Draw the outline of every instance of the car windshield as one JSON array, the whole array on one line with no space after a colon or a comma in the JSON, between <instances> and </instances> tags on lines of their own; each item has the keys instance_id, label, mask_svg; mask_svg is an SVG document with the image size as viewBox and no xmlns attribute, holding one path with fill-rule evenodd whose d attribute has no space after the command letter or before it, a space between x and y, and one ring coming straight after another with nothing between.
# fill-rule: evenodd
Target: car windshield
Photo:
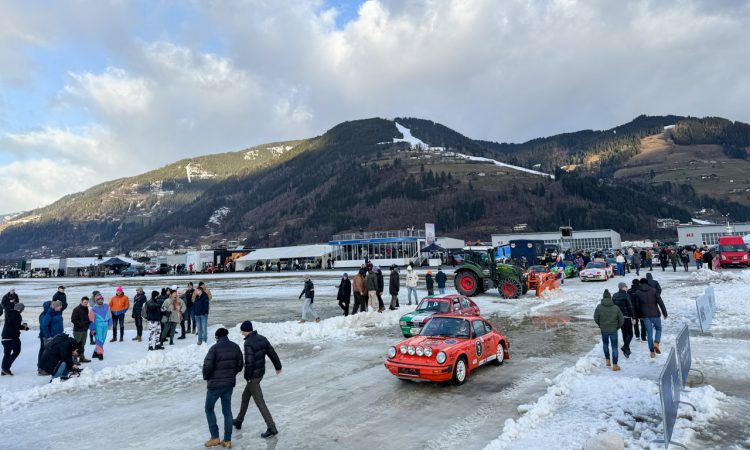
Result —
<instances>
[{"instance_id":1,"label":"car windshield","mask_svg":"<svg viewBox=\"0 0 750 450\"><path fill-rule=\"evenodd\" d=\"M598 262L591 262L587 264L586 268L589 269L602 269L606 267L606 263Z\"/></svg>"},{"instance_id":2,"label":"car windshield","mask_svg":"<svg viewBox=\"0 0 750 450\"><path fill-rule=\"evenodd\" d=\"M544 266L532 266L530 269L530 271L535 272L547 272L548 270L548 268Z\"/></svg>"},{"instance_id":3,"label":"car windshield","mask_svg":"<svg viewBox=\"0 0 750 450\"><path fill-rule=\"evenodd\" d=\"M746 246L741 244L726 244L724 245L720 245L719 247L719 251L722 252L747 252L748 250Z\"/></svg>"},{"instance_id":4,"label":"car windshield","mask_svg":"<svg viewBox=\"0 0 750 450\"><path fill-rule=\"evenodd\" d=\"M450 304L448 301L434 300L423 300L419 305L417 309L425 311L446 312L450 312Z\"/></svg>"},{"instance_id":5,"label":"car windshield","mask_svg":"<svg viewBox=\"0 0 750 450\"><path fill-rule=\"evenodd\" d=\"M461 318L438 317L432 319L424 328L420 335L425 336L438 336L458 338L469 338L469 321Z\"/></svg>"}]
</instances>

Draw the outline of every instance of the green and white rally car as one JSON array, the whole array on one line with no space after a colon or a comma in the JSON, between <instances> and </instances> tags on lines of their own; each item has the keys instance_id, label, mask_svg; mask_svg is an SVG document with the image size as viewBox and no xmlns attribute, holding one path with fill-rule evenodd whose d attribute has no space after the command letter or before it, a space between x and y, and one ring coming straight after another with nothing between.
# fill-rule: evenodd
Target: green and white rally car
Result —
<instances>
[{"instance_id":1,"label":"green and white rally car","mask_svg":"<svg viewBox=\"0 0 750 450\"><path fill-rule=\"evenodd\" d=\"M457 294L437 296L426 297L422 300L414 311L401 317L399 323L402 333L406 337L418 335L427 322L431 319L434 314L452 314L462 316L477 316L481 313L479 308L470 298Z\"/></svg>"}]
</instances>

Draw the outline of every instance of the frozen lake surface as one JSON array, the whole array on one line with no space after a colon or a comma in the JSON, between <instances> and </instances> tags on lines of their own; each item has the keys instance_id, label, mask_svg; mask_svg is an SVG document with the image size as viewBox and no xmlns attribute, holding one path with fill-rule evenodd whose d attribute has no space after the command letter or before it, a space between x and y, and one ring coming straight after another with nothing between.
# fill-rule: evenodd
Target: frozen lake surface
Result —
<instances>
[{"instance_id":1,"label":"frozen lake surface","mask_svg":"<svg viewBox=\"0 0 750 450\"><path fill-rule=\"evenodd\" d=\"M232 340L242 342L237 324L248 318L275 346L285 366L281 376L267 375L262 384L266 400L281 434L267 441L258 436L266 428L252 402L242 430L233 435L234 448L351 448L355 449L406 448L580 448L588 437L605 430L622 435L629 447L662 447L649 441L661 437L656 379L675 336L684 322L690 324L694 366L705 373L707 384L695 384L683 395L698 407L698 413L682 410L673 439L696 448L749 448L750 440L746 419L750 406L749 372L750 271L719 273L653 272L662 285L670 319L664 321L663 355L652 361L644 344L632 342L633 357L621 360L622 372L614 374L603 367L598 331L591 317L605 287L614 293L623 277L600 283L566 282L562 289L537 298L530 294L515 300L501 300L494 292L475 299L486 317L507 334L511 343L511 359L501 367L484 367L474 372L462 387L398 381L382 367L387 348L402 339L396 323L408 309L341 317L335 298L339 272L312 272L316 288L316 304L324 321L299 325L301 274L240 274L194 277L209 284L214 296L209 317L210 336L219 324L230 328ZM206 388L199 371L208 346L196 346L195 334L162 352L146 352L147 344L130 341L135 332L129 318L126 342L105 344L105 360L88 363L82 376L61 384L36 375L37 329L23 334L23 352L12 369L17 376L0 378L0 418L20 426L0 427L2 448L201 448L208 435L203 406ZM63 316L68 328L70 312L82 296L101 289L108 299L121 284L131 299L138 285L146 291L188 281L186 277L0 280L0 292L13 286L27 307L23 318L35 328L42 301L50 299L58 284L66 285L70 307ZM693 299L708 285L715 285L718 309L711 335L699 335ZM239 377L233 400L233 413L238 411L243 382Z\"/></svg>"}]
</instances>

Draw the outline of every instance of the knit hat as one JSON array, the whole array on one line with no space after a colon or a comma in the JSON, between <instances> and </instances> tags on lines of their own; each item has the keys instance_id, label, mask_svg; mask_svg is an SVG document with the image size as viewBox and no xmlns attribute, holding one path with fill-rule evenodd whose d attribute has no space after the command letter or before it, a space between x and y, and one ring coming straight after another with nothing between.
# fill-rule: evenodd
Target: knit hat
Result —
<instances>
[{"instance_id":1,"label":"knit hat","mask_svg":"<svg viewBox=\"0 0 750 450\"><path fill-rule=\"evenodd\" d=\"M20 313L21 313L24 311L25 307L26 306L22 303L16 303L14 306L14 310Z\"/></svg>"},{"instance_id":2,"label":"knit hat","mask_svg":"<svg viewBox=\"0 0 750 450\"><path fill-rule=\"evenodd\" d=\"M619 282L621 283L618 283L618 289L627 288L627 284L623 282Z\"/></svg>"},{"instance_id":3,"label":"knit hat","mask_svg":"<svg viewBox=\"0 0 750 450\"><path fill-rule=\"evenodd\" d=\"M229 332L226 328L218 328L215 333L215 337L224 337L228 336Z\"/></svg>"},{"instance_id":4,"label":"knit hat","mask_svg":"<svg viewBox=\"0 0 750 450\"><path fill-rule=\"evenodd\" d=\"M603 296L603 299L605 300L609 299L610 301L612 297L608 289L605 289Z\"/></svg>"},{"instance_id":5,"label":"knit hat","mask_svg":"<svg viewBox=\"0 0 750 450\"><path fill-rule=\"evenodd\" d=\"M118 286L116 290L116 292L123 292L123 288L122 286Z\"/></svg>"},{"instance_id":6,"label":"knit hat","mask_svg":"<svg viewBox=\"0 0 750 450\"><path fill-rule=\"evenodd\" d=\"M241 331L245 332L249 332L253 331L253 326L251 322L252 321L246 320L241 324L240 329Z\"/></svg>"},{"instance_id":7,"label":"knit hat","mask_svg":"<svg viewBox=\"0 0 750 450\"><path fill-rule=\"evenodd\" d=\"M347 273L343 273L343 275L341 275L345 278L348 278L348 274Z\"/></svg>"}]
</instances>

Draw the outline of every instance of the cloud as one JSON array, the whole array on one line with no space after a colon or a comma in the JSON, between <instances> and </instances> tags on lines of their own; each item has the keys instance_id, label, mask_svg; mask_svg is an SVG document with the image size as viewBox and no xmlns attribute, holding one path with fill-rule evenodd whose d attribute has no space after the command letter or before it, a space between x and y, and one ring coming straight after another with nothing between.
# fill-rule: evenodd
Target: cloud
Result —
<instances>
[{"instance_id":1,"label":"cloud","mask_svg":"<svg viewBox=\"0 0 750 450\"><path fill-rule=\"evenodd\" d=\"M338 10L318 0L289 3L252 0L217 2L187 2L169 8L160 3L147 14L134 2L59 3L50 11L0 0L6 19L0 17L0 70L0 88L12 82L33 85L49 78L63 80L63 85L49 104L52 118L0 137L0 153L13 154L20 164L37 164L47 160L60 163L60 169L92 173L89 183L142 172L184 157L241 148L264 142L317 135L341 121L366 117L418 116L439 121L471 137L514 142L584 128L605 129L644 114L718 115L750 122L746 104L750 94L750 61L746 57L745 25L750 17L750 2L688 0L619 2L462 0L369 0L362 3L355 18L337 24ZM90 65L84 53L59 58L57 72L41 73L29 50L42 47L53 55L62 43L81 43L92 56ZM68 124L68 117L86 116L88 123ZM26 197L25 208L41 205L32 197ZM6 117L15 106L5 99Z\"/></svg>"}]
</instances>

